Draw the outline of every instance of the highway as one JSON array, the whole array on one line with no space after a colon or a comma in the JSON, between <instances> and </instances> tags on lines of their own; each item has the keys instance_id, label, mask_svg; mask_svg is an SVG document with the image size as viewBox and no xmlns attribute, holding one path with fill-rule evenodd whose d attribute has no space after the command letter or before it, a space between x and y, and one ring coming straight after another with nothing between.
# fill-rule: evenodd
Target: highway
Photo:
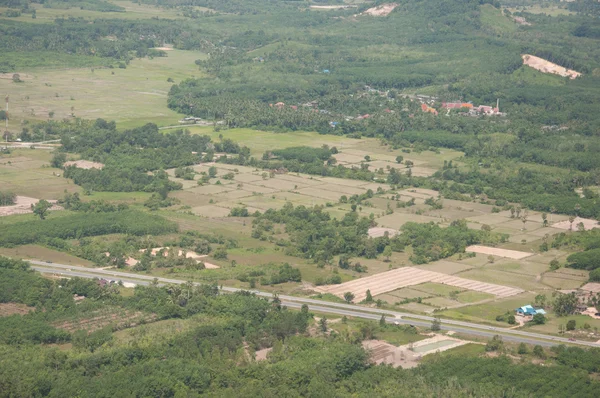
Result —
<instances>
[{"instance_id":1,"label":"highway","mask_svg":"<svg viewBox=\"0 0 600 398\"><path fill-rule=\"evenodd\" d=\"M434 317L359 306L351 304L337 303L307 298L284 295L279 295L282 304L292 308L299 308L306 303L312 311L335 314L335 315L356 317L366 319L379 320L383 314L389 323L408 324L416 326L430 327ZM480 324L447 319L441 319L441 329L490 338L495 335L500 335L505 341L520 342L550 346L560 344L573 344L592 347L600 347L598 343L577 340L573 342L567 338L547 335L520 330L499 328ZM158 277L122 272L115 270L107 270L30 260L31 267L38 272L68 277L97 278L147 285L156 279L160 284L182 284L188 282L183 280ZM266 298L273 298L272 293L255 290L249 290L257 295ZM222 291L233 292L244 290L229 287L222 287Z\"/></svg>"}]
</instances>

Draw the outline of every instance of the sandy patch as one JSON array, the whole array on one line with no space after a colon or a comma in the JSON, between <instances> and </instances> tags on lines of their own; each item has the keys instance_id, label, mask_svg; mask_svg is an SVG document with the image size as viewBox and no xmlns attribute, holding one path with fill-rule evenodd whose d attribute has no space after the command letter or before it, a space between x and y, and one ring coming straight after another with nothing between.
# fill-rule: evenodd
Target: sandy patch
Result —
<instances>
[{"instance_id":1,"label":"sandy patch","mask_svg":"<svg viewBox=\"0 0 600 398\"><path fill-rule=\"evenodd\" d=\"M538 57L532 55L526 54L522 54L523 64L529 66L541 72L546 73L556 74L565 77L570 77L572 80L582 75L581 73L573 70L568 69Z\"/></svg>"},{"instance_id":2,"label":"sandy patch","mask_svg":"<svg viewBox=\"0 0 600 398\"><path fill-rule=\"evenodd\" d=\"M378 17L382 16L386 16L390 14L398 5L397 3L389 3L378 6L370 8L365 11L359 15L369 15Z\"/></svg>"},{"instance_id":3,"label":"sandy patch","mask_svg":"<svg viewBox=\"0 0 600 398\"><path fill-rule=\"evenodd\" d=\"M368 233L369 237L374 238L379 237L383 237L387 231L389 237L393 237L399 233L400 232L394 229L379 227L369 228Z\"/></svg>"},{"instance_id":4,"label":"sandy patch","mask_svg":"<svg viewBox=\"0 0 600 398\"><path fill-rule=\"evenodd\" d=\"M83 169L99 169L99 170L103 169L104 165L105 164L84 160L78 160L76 161L71 161L65 162L63 166L64 168L72 166Z\"/></svg>"},{"instance_id":5,"label":"sandy patch","mask_svg":"<svg viewBox=\"0 0 600 398\"><path fill-rule=\"evenodd\" d=\"M524 292L521 289L456 277L441 273L410 267L404 267L371 276L350 281L342 284L326 286L316 287L315 290L323 293L330 293L342 298L345 292L352 292L355 296L354 302L358 303L366 298L366 291L370 290L371 294L375 296L398 289L409 286L417 285L428 282L438 283L461 288L466 290L470 290L482 292L494 295L500 298L512 296Z\"/></svg>"},{"instance_id":6,"label":"sandy patch","mask_svg":"<svg viewBox=\"0 0 600 398\"><path fill-rule=\"evenodd\" d=\"M0 206L0 216L7 216L19 214L26 214L33 213L31 209L31 205L35 205L40 199L22 196L16 196L16 204L11 206ZM50 211L63 210L61 206L56 205L57 201L55 200L47 200L54 205L49 209Z\"/></svg>"},{"instance_id":7,"label":"sandy patch","mask_svg":"<svg viewBox=\"0 0 600 398\"><path fill-rule=\"evenodd\" d=\"M595 307L588 307L588 308L580 314L589 316L594 319L600 319L600 315L595 315L599 313L596 309Z\"/></svg>"},{"instance_id":8,"label":"sandy patch","mask_svg":"<svg viewBox=\"0 0 600 398\"><path fill-rule=\"evenodd\" d=\"M263 361L267 359L267 357L268 353L272 351L273 348L271 346L270 348L266 348L255 352L255 360L258 361Z\"/></svg>"},{"instance_id":9,"label":"sandy patch","mask_svg":"<svg viewBox=\"0 0 600 398\"><path fill-rule=\"evenodd\" d=\"M160 253L161 250L163 250L163 256L166 257L170 254L169 253L170 248L168 247L159 247L155 248L151 248L151 255L156 256ZM201 255L195 252L191 251L185 251L185 257L193 259L199 262L201 258L204 258L208 256L206 255ZM179 249L177 255L179 257L183 256L184 252L184 250ZM138 251L141 252L146 252L146 249L142 249Z\"/></svg>"},{"instance_id":10,"label":"sandy patch","mask_svg":"<svg viewBox=\"0 0 600 398\"><path fill-rule=\"evenodd\" d=\"M211 263L205 262L203 262L205 267L205 269L218 269L221 267L219 266Z\"/></svg>"},{"instance_id":11,"label":"sandy patch","mask_svg":"<svg viewBox=\"0 0 600 398\"><path fill-rule=\"evenodd\" d=\"M596 228L600 228L597 220L581 218L577 216L572 224L572 230L577 232L579 223L583 223L586 231ZM567 220L558 222L551 225L552 228L556 228L564 230L571 230L571 223Z\"/></svg>"},{"instance_id":12,"label":"sandy patch","mask_svg":"<svg viewBox=\"0 0 600 398\"><path fill-rule=\"evenodd\" d=\"M482 246L476 245L466 247L465 252L471 252L502 257L520 260L521 259L534 255L534 253L523 252L519 251L504 249Z\"/></svg>"},{"instance_id":13,"label":"sandy patch","mask_svg":"<svg viewBox=\"0 0 600 398\"><path fill-rule=\"evenodd\" d=\"M586 284L580 288L580 290L595 293L600 293L600 283L588 283Z\"/></svg>"}]
</instances>

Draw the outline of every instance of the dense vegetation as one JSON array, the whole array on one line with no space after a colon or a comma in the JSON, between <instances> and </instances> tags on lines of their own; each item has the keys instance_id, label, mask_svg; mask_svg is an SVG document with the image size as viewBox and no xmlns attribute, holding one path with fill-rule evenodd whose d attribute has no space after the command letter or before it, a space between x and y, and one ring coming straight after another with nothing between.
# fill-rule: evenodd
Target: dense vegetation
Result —
<instances>
[{"instance_id":1,"label":"dense vegetation","mask_svg":"<svg viewBox=\"0 0 600 398\"><path fill-rule=\"evenodd\" d=\"M578 348L556 347L556 366L514 364L510 358L486 358L447 356L435 358L410 371L368 363L368 354L360 345L361 335L344 336L333 332L310 338L307 332L312 316L307 307L296 313L282 307L277 298L271 302L248 293L220 295L217 286L196 286L192 285L136 287L133 297L121 297L111 285L100 285L98 281L78 279L51 281L28 270L26 263L0 257L1 302L25 303L37 309L29 314L0 318L0 381L2 396L24 395L51 396L99 395L174 396L289 396L298 397L333 396L396 396L400 388L405 396L438 396L507 395L525 397L542 393L557 396L593 397L600 386L585 373L598 372L597 353ZM195 323L188 328L161 336L147 328L142 339L130 344L124 343L112 333L116 324L88 333L84 331L69 332L53 326L110 307L136 310L157 314L161 318L189 318ZM265 362L254 362L254 352L264 347L273 347ZM73 348L65 351L39 343L72 341ZM74 304L73 293L86 297L82 304ZM365 330L378 330L374 326L365 324ZM9 295L4 294L4 288L9 288Z\"/></svg>"},{"instance_id":2,"label":"dense vegetation","mask_svg":"<svg viewBox=\"0 0 600 398\"><path fill-rule=\"evenodd\" d=\"M166 198L166 191L181 189L181 184L170 181L163 169L193 165L212 158L215 152L238 153L246 153L246 149L229 140L212 143L209 136L191 135L188 131L178 130L166 133L161 133L156 125L150 124L130 130L118 131L114 122L109 123L99 118L93 123L83 123L78 126L78 135L70 133L71 123L65 123L57 127L61 129L62 150L79 154L85 159L104 164L103 169L83 169L72 166L66 168L64 176L73 179L75 183L89 190L102 191L134 191L161 192ZM56 166L60 167L66 158L62 154L62 160Z\"/></svg>"},{"instance_id":3,"label":"dense vegetation","mask_svg":"<svg viewBox=\"0 0 600 398\"><path fill-rule=\"evenodd\" d=\"M0 206L6 206L13 205L15 204L16 196L17 195L12 192L4 192L0 191Z\"/></svg>"},{"instance_id":4,"label":"dense vegetation","mask_svg":"<svg viewBox=\"0 0 600 398\"><path fill-rule=\"evenodd\" d=\"M80 213L44 220L28 221L11 224L10 228L1 228L0 233L0 246L12 246L38 242L42 243L50 241L54 238L65 239L76 239L91 236L105 235L115 233L121 233L141 236L146 235L159 235L177 231L177 225L158 216L151 215L147 213L134 210L123 210L114 212Z\"/></svg>"}]
</instances>

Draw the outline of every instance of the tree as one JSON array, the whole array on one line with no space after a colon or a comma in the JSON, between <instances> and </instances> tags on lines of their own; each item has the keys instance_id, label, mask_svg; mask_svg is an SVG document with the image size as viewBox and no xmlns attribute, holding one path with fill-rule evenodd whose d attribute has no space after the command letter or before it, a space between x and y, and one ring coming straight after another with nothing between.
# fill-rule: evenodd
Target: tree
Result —
<instances>
[{"instance_id":1,"label":"tree","mask_svg":"<svg viewBox=\"0 0 600 398\"><path fill-rule=\"evenodd\" d=\"M565 330L565 325L561 323L559 326L559 334L564 334Z\"/></svg>"},{"instance_id":2,"label":"tree","mask_svg":"<svg viewBox=\"0 0 600 398\"><path fill-rule=\"evenodd\" d=\"M566 330L568 331L572 331L576 329L576 320L572 319L568 321L566 325Z\"/></svg>"},{"instance_id":3,"label":"tree","mask_svg":"<svg viewBox=\"0 0 600 398\"><path fill-rule=\"evenodd\" d=\"M366 292L366 296L365 301L368 303L372 302L373 300L372 294L371 294L370 290L367 290Z\"/></svg>"},{"instance_id":4,"label":"tree","mask_svg":"<svg viewBox=\"0 0 600 398\"><path fill-rule=\"evenodd\" d=\"M566 294L561 294L559 293L556 297L554 301L553 306L555 313L559 316L566 316L575 313L578 304L578 300L574 293Z\"/></svg>"},{"instance_id":5,"label":"tree","mask_svg":"<svg viewBox=\"0 0 600 398\"><path fill-rule=\"evenodd\" d=\"M540 295L535 296L534 303L539 306L543 308L545 307L547 296L543 294L538 294Z\"/></svg>"},{"instance_id":6,"label":"tree","mask_svg":"<svg viewBox=\"0 0 600 398\"><path fill-rule=\"evenodd\" d=\"M432 322L431 329L433 331L440 331L441 329L441 320L439 317L435 317Z\"/></svg>"},{"instance_id":7,"label":"tree","mask_svg":"<svg viewBox=\"0 0 600 398\"><path fill-rule=\"evenodd\" d=\"M392 256L392 250L391 246L388 245L384 247L383 254L384 258L385 256L385 261L388 262L390 261L390 257Z\"/></svg>"},{"instance_id":8,"label":"tree","mask_svg":"<svg viewBox=\"0 0 600 398\"><path fill-rule=\"evenodd\" d=\"M303 304L301 308L301 312L304 314L308 314L309 310L309 308L307 304Z\"/></svg>"},{"instance_id":9,"label":"tree","mask_svg":"<svg viewBox=\"0 0 600 398\"><path fill-rule=\"evenodd\" d=\"M328 329L327 320L327 318L326 317L322 317L319 321L319 327L321 331L321 332L326 333Z\"/></svg>"},{"instance_id":10,"label":"tree","mask_svg":"<svg viewBox=\"0 0 600 398\"><path fill-rule=\"evenodd\" d=\"M38 201L38 203L34 205L32 203L31 208L34 214L39 216L41 218L40 219L44 220L48 211L53 205L47 201L42 199L43 200Z\"/></svg>"},{"instance_id":11,"label":"tree","mask_svg":"<svg viewBox=\"0 0 600 398\"><path fill-rule=\"evenodd\" d=\"M350 303L354 300L355 296L352 292L345 292L343 296L344 296L344 300L348 303Z\"/></svg>"},{"instance_id":12,"label":"tree","mask_svg":"<svg viewBox=\"0 0 600 398\"><path fill-rule=\"evenodd\" d=\"M400 155L396 157L396 162L398 163L402 163L403 159L404 160L403 156Z\"/></svg>"},{"instance_id":13,"label":"tree","mask_svg":"<svg viewBox=\"0 0 600 398\"><path fill-rule=\"evenodd\" d=\"M545 351L541 345L535 345L533 349L533 355L541 359L545 359L546 357Z\"/></svg>"},{"instance_id":14,"label":"tree","mask_svg":"<svg viewBox=\"0 0 600 398\"><path fill-rule=\"evenodd\" d=\"M558 260L557 259L553 259L550 263L550 270L552 271L556 270L560 268L560 264Z\"/></svg>"},{"instance_id":15,"label":"tree","mask_svg":"<svg viewBox=\"0 0 600 398\"><path fill-rule=\"evenodd\" d=\"M543 314L539 313L541 314L535 314L532 319L532 323L536 325L541 325L546 323L546 318Z\"/></svg>"},{"instance_id":16,"label":"tree","mask_svg":"<svg viewBox=\"0 0 600 398\"><path fill-rule=\"evenodd\" d=\"M504 346L502 338L498 335L496 335L486 344L485 351L489 352L502 350Z\"/></svg>"},{"instance_id":17,"label":"tree","mask_svg":"<svg viewBox=\"0 0 600 398\"><path fill-rule=\"evenodd\" d=\"M508 316L507 321L508 323L512 325L516 324L516 319L514 315L512 314Z\"/></svg>"},{"instance_id":18,"label":"tree","mask_svg":"<svg viewBox=\"0 0 600 398\"><path fill-rule=\"evenodd\" d=\"M58 168L62 168L63 165L66 161L66 154L62 152L55 152L51 161L52 168L53 167Z\"/></svg>"},{"instance_id":19,"label":"tree","mask_svg":"<svg viewBox=\"0 0 600 398\"><path fill-rule=\"evenodd\" d=\"M382 328L386 327L387 324L386 321L385 315L382 315L379 322L379 326Z\"/></svg>"},{"instance_id":20,"label":"tree","mask_svg":"<svg viewBox=\"0 0 600 398\"><path fill-rule=\"evenodd\" d=\"M528 354L528 349L526 344L524 343L520 343L518 347L518 352L520 355L524 355Z\"/></svg>"},{"instance_id":21,"label":"tree","mask_svg":"<svg viewBox=\"0 0 600 398\"><path fill-rule=\"evenodd\" d=\"M574 223L575 218L574 216L570 216L568 220L569 220L570 225L569 230L572 231L573 221Z\"/></svg>"},{"instance_id":22,"label":"tree","mask_svg":"<svg viewBox=\"0 0 600 398\"><path fill-rule=\"evenodd\" d=\"M211 166L208 171L208 174L210 178L212 178L216 177L217 173L217 168L215 166Z\"/></svg>"},{"instance_id":23,"label":"tree","mask_svg":"<svg viewBox=\"0 0 600 398\"><path fill-rule=\"evenodd\" d=\"M541 216L542 216L543 223L543 227L547 227L548 226L547 213L543 212Z\"/></svg>"},{"instance_id":24,"label":"tree","mask_svg":"<svg viewBox=\"0 0 600 398\"><path fill-rule=\"evenodd\" d=\"M227 259L228 254L225 248L224 247L220 247L216 249L213 254L213 258L218 259Z\"/></svg>"}]
</instances>

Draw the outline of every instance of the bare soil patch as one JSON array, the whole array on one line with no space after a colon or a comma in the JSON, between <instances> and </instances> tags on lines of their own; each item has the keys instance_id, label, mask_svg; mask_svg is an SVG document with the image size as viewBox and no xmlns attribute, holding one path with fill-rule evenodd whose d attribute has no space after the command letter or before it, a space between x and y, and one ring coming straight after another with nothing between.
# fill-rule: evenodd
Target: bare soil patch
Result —
<instances>
[{"instance_id":1,"label":"bare soil patch","mask_svg":"<svg viewBox=\"0 0 600 398\"><path fill-rule=\"evenodd\" d=\"M16 314L23 315L28 313L34 310L34 307L29 307L24 304L14 303L0 303L0 317L4 317Z\"/></svg>"},{"instance_id":2,"label":"bare soil patch","mask_svg":"<svg viewBox=\"0 0 600 398\"><path fill-rule=\"evenodd\" d=\"M588 283L581 287L581 290L594 293L600 293L600 283Z\"/></svg>"},{"instance_id":3,"label":"bare soil patch","mask_svg":"<svg viewBox=\"0 0 600 398\"><path fill-rule=\"evenodd\" d=\"M399 233L400 232L394 229L379 227L373 227L368 230L368 233L369 237L373 238L380 237L384 236L387 231L389 237L393 237Z\"/></svg>"},{"instance_id":4,"label":"bare soil patch","mask_svg":"<svg viewBox=\"0 0 600 398\"><path fill-rule=\"evenodd\" d=\"M568 69L538 57L528 54L522 54L523 64L529 66L541 72L546 73L555 74L559 75L563 77L568 77L574 79L582 75L581 73L573 70Z\"/></svg>"},{"instance_id":5,"label":"bare soil patch","mask_svg":"<svg viewBox=\"0 0 600 398\"><path fill-rule=\"evenodd\" d=\"M523 252L519 251L489 247L477 245L473 245L466 248L465 252L471 252L502 257L519 260L531 256L535 254L533 253Z\"/></svg>"},{"instance_id":6,"label":"bare soil patch","mask_svg":"<svg viewBox=\"0 0 600 398\"><path fill-rule=\"evenodd\" d=\"M360 302L366 298L366 291L369 290L373 296L379 295L388 292L407 286L412 286L428 282L438 283L486 293L494 295L498 297L507 297L521 293L522 289L515 288L472 280L435 272L409 267L404 267L364 278L351 281L338 285L334 285L314 288L316 290L325 293L330 293L342 298L345 292L352 292L355 296L355 302Z\"/></svg>"},{"instance_id":7,"label":"bare soil patch","mask_svg":"<svg viewBox=\"0 0 600 398\"><path fill-rule=\"evenodd\" d=\"M65 162L63 166L66 168L67 167L74 166L78 168L85 169L99 169L99 170L103 169L104 165L105 164L84 160L78 160L76 161L71 161Z\"/></svg>"},{"instance_id":8,"label":"bare soil patch","mask_svg":"<svg viewBox=\"0 0 600 398\"><path fill-rule=\"evenodd\" d=\"M577 216L572 224L572 229L577 232L578 226L582 222L584 226L586 231L596 228L600 228L597 220L581 218ZM558 222L551 225L551 227L560 229L565 230L571 230L571 223L567 220Z\"/></svg>"},{"instance_id":9,"label":"bare soil patch","mask_svg":"<svg viewBox=\"0 0 600 398\"><path fill-rule=\"evenodd\" d=\"M142 323L147 323L156 320L157 316L154 314L147 314L137 311L119 310L113 311L97 311L90 313L84 318L55 322L53 325L58 328L71 332L78 330L84 330L91 332L101 329L109 325L114 325L116 329L120 329L124 328L133 327Z\"/></svg>"},{"instance_id":10,"label":"bare soil patch","mask_svg":"<svg viewBox=\"0 0 600 398\"><path fill-rule=\"evenodd\" d=\"M34 206L40 199L22 196L17 196L15 205L7 206L0 206L0 216L7 216L19 214L25 214L32 213L31 207L32 203ZM60 206L56 205L57 200L51 200L47 201L54 205L49 209L51 211L62 210L64 209Z\"/></svg>"},{"instance_id":11,"label":"bare soil patch","mask_svg":"<svg viewBox=\"0 0 600 398\"><path fill-rule=\"evenodd\" d=\"M369 15L378 17L385 16L389 15L398 5L397 3L389 3L378 6L370 8L365 11L359 15Z\"/></svg>"}]
</instances>

